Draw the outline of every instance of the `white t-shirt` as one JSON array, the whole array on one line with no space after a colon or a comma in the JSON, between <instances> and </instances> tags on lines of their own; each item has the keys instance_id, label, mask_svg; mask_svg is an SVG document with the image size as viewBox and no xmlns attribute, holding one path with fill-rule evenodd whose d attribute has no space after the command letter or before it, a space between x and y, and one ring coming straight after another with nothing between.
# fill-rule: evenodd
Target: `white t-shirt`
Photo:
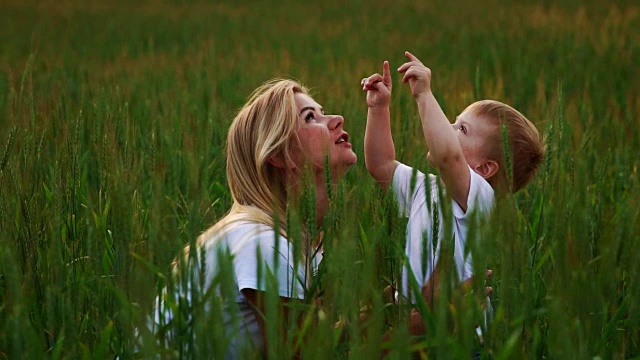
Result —
<instances>
[{"instance_id":1,"label":"white t-shirt","mask_svg":"<svg viewBox=\"0 0 640 360\"><path fill-rule=\"evenodd\" d=\"M413 297L409 295L409 269L420 287L424 286L430 277L437 263L442 240L449 241L453 238L454 242L454 259L460 282L472 277L472 268L471 257L465 254L465 245L467 241L467 233L474 213L487 214L491 211L494 203L494 191L488 182L470 168L470 186L466 213L454 200L447 197L444 187L437 176L416 171L414 178L414 169L403 164L398 164L394 173L392 185L401 215L408 217L405 252L408 264L403 267L402 282L402 293L406 299L413 303ZM453 213L452 232L445 236L445 219L441 202L444 198L450 200Z\"/></svg>"},{"instance_id":2,"label":"white t-shirt","mask_svg":"<svg viewBox=\"0 0 640 360\"><path fill-rule=\"evenodd\" d=\"M219 266L224 260L219 259L220 255L225 256L228 262L228 255L232 255L233 279L237 288L235 296L235 305L239 311L239 321L233 321L228 306L224 308L223 313L226 334L232 339L225 358L232 359L240 357L244 349L256 349L260 353L264 348L256 317L242 291L246 289L265 291L273 289L272 285L276 285L279 297L302 299L304 298L307 281L305 268L303 262L294 260L293 245L285 238L275 233L271 227L263 224L248 222L242 222L234 226L218 240L209 239L198 253L204 255L205 267L204 292L214 284L219 284L220 275L225 276ZM319 251L310 262L312 274L316 272L322 256ZM165 323L171 319L172 313L164 312ZM270 283L268 278L276 279L276 284ZM229 299L225 299L226 303L232 305ZM189 301L190 294L186 294Z\"/></svg>"}]
</instances>

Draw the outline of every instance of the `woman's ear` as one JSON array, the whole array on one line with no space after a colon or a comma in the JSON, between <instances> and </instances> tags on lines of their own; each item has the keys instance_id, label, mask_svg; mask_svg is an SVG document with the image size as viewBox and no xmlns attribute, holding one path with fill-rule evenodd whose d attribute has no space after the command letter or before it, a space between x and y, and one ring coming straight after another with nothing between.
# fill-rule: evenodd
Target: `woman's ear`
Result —
<instances>
[{"instance_id":1,"label":"woman's ear","mask_svg":"<svg viewBox=\"0 0 640 360\"><path fill-rule=\"evenodd\" d=\"M477 173L487 180L491 178L496 174L497 174L500 168L500 167L497 161L491 160L489 160L484 163L480 165L476 166L475 171Z\"/></svg>"},{"instance_id":2,"label":"woman's ear","mask_svg":"<svg viewBox=\"0 0 640 360\"><path fill-rule=\"evenodd\" d=\"M292 169L297 168L295 164L291 159L287 160L282 154L275 154L268 158L268 163L277 168L282 169Z\"/></svg>"},{"instance_id":3,"label":"woman's ear","mask_svg":"<svg viewBox=\"0 0 640 360\"><path fill-rule=\"evenodd\" d=\"M283 169L287 169L286 162L280 154L276 154L268 158L268 163L277 168Z\"/></svg>"}]
</instances>

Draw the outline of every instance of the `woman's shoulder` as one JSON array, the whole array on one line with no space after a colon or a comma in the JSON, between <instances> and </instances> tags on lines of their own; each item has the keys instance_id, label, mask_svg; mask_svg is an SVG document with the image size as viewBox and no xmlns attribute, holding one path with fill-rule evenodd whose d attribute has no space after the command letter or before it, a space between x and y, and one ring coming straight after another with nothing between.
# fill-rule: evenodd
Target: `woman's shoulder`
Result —
<instances>
[{"instance_id":1,"label":"woman's shoulder","mask_svg":"<svg viewBox=\"0 0 640 360\"><path fill-rule=\"evenodd\" d=\"M263 237L267 236L273 238L275 234L273 227L263 223L247 221L242 221L230 226L230 228L227 232L227 237L249 236L250 237Z\"/></svg>"},{"instance_id":2,"label":"woman's shoulder","mask_svg":"<svg viewBox=\"0 0 640 360\"><path fill-rule=\"evenodd\" d=\"M281 242L287 240L281 236L277 236L273 228L269 225L257 222L247 221L238 221L233 223L229 224L219 231L209 235L211 237L204 242L205 246L208 250L222 246L229 249L233 253L237 252L246 247L254 248L257 246L274 246L277 237Z\"/></svg>"}]
</instances>

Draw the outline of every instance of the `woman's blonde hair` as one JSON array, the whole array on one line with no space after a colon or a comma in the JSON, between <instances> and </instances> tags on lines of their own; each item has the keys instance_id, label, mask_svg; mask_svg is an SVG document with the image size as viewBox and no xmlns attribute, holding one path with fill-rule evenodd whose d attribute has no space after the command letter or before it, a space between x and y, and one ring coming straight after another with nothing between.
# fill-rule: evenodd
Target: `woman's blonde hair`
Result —
<instances>
[{"instance_id":1,"label":"woman's blonde hair","mask_svg":"<svg viewBox=\"0 0 640 360\"><path fill-rule=\"evenodd\" d=\"M308 94L307 89L296 81L285 79L274 79L265 83L255 90L234 119L229 129L226 146L227 154L227 179L234 202L228 214L198 237L197 244L201 246L210 239L218 238L231 229L230 225L242 221L249 221L261 223L275 229L276 223L281 235L286 236L286 214L287 192L286 173L269 162L270 158L277 157L286 163L291 161L292 142L296 139L294 135L298 127L298 112L294 97L296 93Z\"/></svg>"}]
</instances>

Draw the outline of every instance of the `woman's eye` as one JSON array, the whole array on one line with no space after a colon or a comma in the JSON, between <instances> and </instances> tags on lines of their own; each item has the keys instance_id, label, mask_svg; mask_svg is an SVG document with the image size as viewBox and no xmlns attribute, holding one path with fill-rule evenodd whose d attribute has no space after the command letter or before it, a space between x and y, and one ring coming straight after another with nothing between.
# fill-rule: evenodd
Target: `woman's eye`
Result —
<instances>
[{"instance_id":1,"label":"woman's eye","mask_svg":"<svg viewBox=\"0 0 640 360\"><path fill-rule=\"evenodd\" d=\"M314 119L315 119L315 117L313 113L314 112L310 112L306 115L305 119L306 121L310 121Z\"/></svg>"}]
</instances>

